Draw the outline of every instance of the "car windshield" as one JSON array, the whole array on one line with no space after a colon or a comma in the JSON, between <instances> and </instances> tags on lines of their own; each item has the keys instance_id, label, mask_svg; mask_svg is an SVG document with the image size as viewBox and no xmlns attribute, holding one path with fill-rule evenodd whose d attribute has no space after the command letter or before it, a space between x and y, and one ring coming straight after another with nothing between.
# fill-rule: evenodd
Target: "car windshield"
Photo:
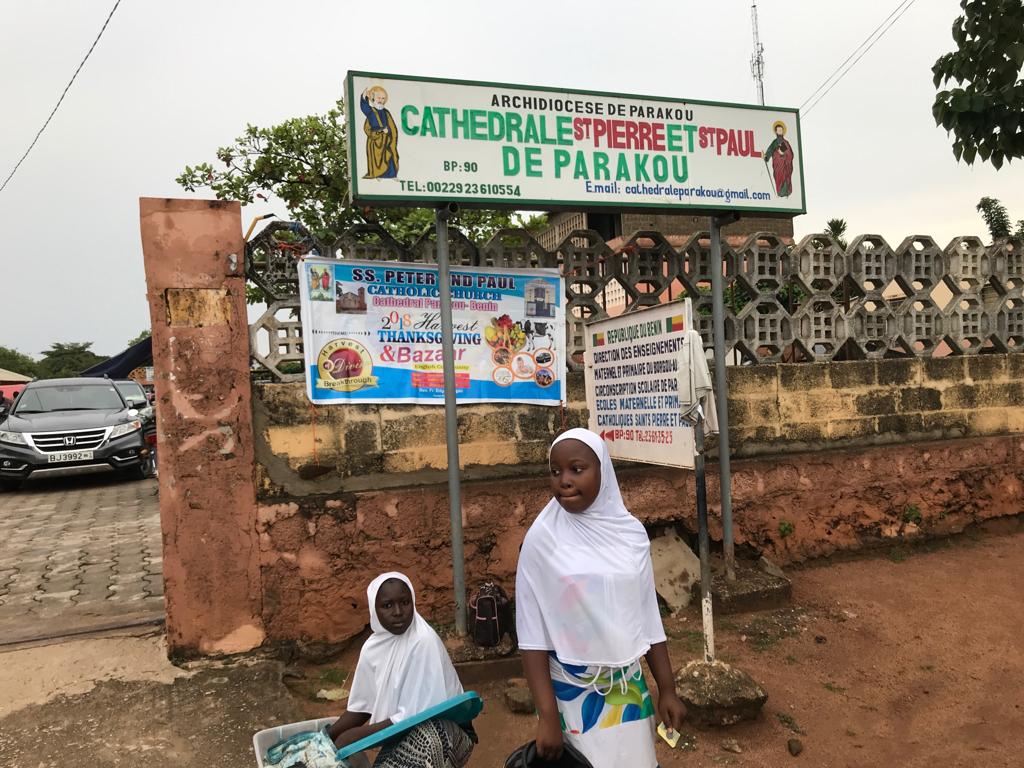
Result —
<instances>
[{"instance_id":1,"label":"car windshield","mask_svg":"<svg viewBox=\"0 0 1024 768\"><path fill-rule=\"evenodd\" d=\"M117 382L116 387L125 400L131 403L146 403L147 399L144 391L140 384L132 382Z\"/></svg>"},{"instance_id":2,"label":"car windshield","mask_svg":"<svg viewBox=\"0 0 1024 768\"><path fill-rule=\"evenodd\" d=\"M89 410L124 409L124 403L113 385L69 385L33 387L25 390L16 405L15 415L70 410Z\"/></svg>"}]
</instances>

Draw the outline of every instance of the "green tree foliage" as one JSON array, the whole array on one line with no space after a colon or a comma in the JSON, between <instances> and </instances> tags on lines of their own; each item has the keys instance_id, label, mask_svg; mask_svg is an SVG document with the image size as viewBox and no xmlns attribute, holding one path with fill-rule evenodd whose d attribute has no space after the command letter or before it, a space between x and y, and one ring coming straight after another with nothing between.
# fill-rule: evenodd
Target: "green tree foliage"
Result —
<instances>
[{"instance_id":1,"label":"green tree foliage","mask_svg":"<svg viewBox=\"0 0 1024 768\"><path fill-rule=\"evenodd\" d=\"M1011 229L1011 220L1007 209L997 198L982 197L975 209L980 212L994 242L1009 238L1019 241L1024 241L1024 219L1018 221L1016 230Z\"/></svg>"},{"instance_id":2,"label":"green tree foliage","mask_svg":"<svg viewBox=\"0 0 1024 768\"><path fill-rule=\"evenodd\" d=\"M831 236L841 248L845 250L848 246L845 236L847 229L847 223L844 219L838 218L828 219L826 223L825 233Z\"/></svg>"},{"instance_id":3,"label":"green tree foliage","mask_svg":"<svg viewBox=\"0 0 1024 768\"><path fill-rule=\"evenodd\" d=\"M531 214L524 218L520 214L519 219L519 225L530 232L535 234L545 229L549 226L549 215L545 212L535 214Z\"/></svg>"},{"instance_id":4,"label":"green tree foliage","mask_svg":"<svg viewBox=\"0 0 1024 768\"><path fill-rule=\"evenodd\" d=\"M722 293L724 306L734 314L738 314L750 301L748 294L734 281L724 285ZM711 316L713 311L710 303L699 305L696 311L702 316ZM698 285L697 290L701 296L711 297L711 285ZM692 297L696 303L696 297Z\"/></svg>"},{"instance_id":5,"label":"green tree foliage","mask_svg":"<svg viewBox=\"0 0 1024 768\"><path fill-rule=\"evenodd\" d=\"M78 376L81 372L98 363L108 359L91 351L92 342L86 342L82 343L73 342L69 343L55 343L43 353L42 358L37 365L38 375L42 378L58 378Z\"/></svg>"},{"instance_id":6,"label":"green tree foliage","mask_svg":"<svg viewBox=\"0 0 1024 768\"><path fill-rule=\"evenodd\" d=\"M151 337L151 332L149 329L145 329L127 343L127 347L133 346L146 339Z\"/></svg>"},{"instance_id":7,"label":"green tree foliage","mask_svg":"<svg viewBox=\"0 0 1024 768\"><path fill-rule=\"evenodd\" d=\"M963 14L953 22L952 35L958 49L940 57L932 68L935 88L955 80L958 86L937 92L932 112L937 124L954 134L953 154L971 165L977 156L999 169L1005 161L1024 156L1024 81L1020 78L1024 63L1024 4L1019 0L960 0Z\"/></svg>"},{"instance_id":8,"label":"green tree foliage","mask_svg":"<svg viewBox=\"0 0 1024 768\"><path fill-rule=\"evenodd\" d=\"M434 210L419 208L390 208L360 209L349 205L349 176L344 103L340 100L325 114L290 119L268 128L249 125L233 143L216 151L216 164L208 162L186 167L175 181L189 192L208 188L219 198L253 204L257 199L267 201L272 193L285 203L290 217L302 223L318 237L329 238L338 235L354 223L377 221L400 242L410 243L434 225ZM498 229L515 226L510 212L466 210L459 213L452 223L475 240L485 240Z\"/></svg>"},{"instance_id":9,"label":"green tree foliage","mask_svg":"<svg viewBox=\"0 0 1024 768\"><path fill-rule=\"evenodd\" d=\"M0 368L27 376L36 376L38 372L38 364L30 357L14 349L0 346Z\"/></svg>"},{"instance_id":10,"label":"green tree foliage","mask_svg":"<svg viewBox=\"0 0 1024 768\"><path fill-rule=\"evenodd\" d=\"M1011 224L1010 218L1006 208L998 199L983 196L976 207L982 216L993 240L994 241L1009 237Z\"/></svg>"}]
</instances>

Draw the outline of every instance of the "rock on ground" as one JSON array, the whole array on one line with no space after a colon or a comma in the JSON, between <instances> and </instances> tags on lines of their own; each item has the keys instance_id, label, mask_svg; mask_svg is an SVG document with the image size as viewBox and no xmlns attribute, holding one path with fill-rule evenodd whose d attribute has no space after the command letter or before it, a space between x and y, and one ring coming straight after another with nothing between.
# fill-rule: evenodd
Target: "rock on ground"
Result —
<instances>
[{"instance_id":1,"label":"rock on ground","mask_svg":"<svg viewBox=\"0 0 1024 768\"><path fill-rule=\"evenodd\" d=\"M727 739L721 742L721 748L726 751L739 754L743 751L736 739Z\"/></svg>"},{"instance_id":2,"label":"rock on ground","mask_svg":"<svg viewBox=\"0 0 1024 768\"><path fill-rule=\"evenodd\" d=\"M506 704L511 712L519 714L533 714L535 710L534 702L526 680L521 678L517 678L509 680L504 692L504 696Z\"/></svg>"},{"instance_id":3,"label":"rock on ground","mask_svg":"<svg viewBox=\"0 0 1024 768\"><path fill-rule=\"evenodd\" d=\"M762 556L757 562L757 566L762 572L780 579L786 579L788 578L782 568L778 566L766 557Z\"/></svg>"},{"instance_id":4,"label":"rock on ground","mask_svg":"<svg viewBox=\"0 0 1024 768\"><path fill-rule=\"evenodd\" d=\"M700 561L681 537L673 531L669 531L651 540L651 555L655 576L656 592L674 612L690 605L692 595L691 588L700 578Z\"/></svg>"},{"instance_id":5,"label":"rock on ground","mask_svg":"<svg viewBox=\"0 0 1024 768\"><path fill-rule=\"evenodd\" d=\"M764 689L746 673L723 662L691 661L676 674L676 690L687 709L687 719L699 725L718 726L731 725L742 721L755 719L768 697Z\"/></svg>"},{"instance_id":6,"label":"rock on ground","mask_svg":"<svg viewBox=\"0 0 1024 768\"><path fill-rule=\"evenodd\" d=\"M349 689L342 687L319 689L315 697L320 700L337 701L341 701L347 699L349 695Z\"/></svg>"},{"instance_id":7,"label":"rock on ground","mask_svg":"<svg viewBox=\"0 0 1024 768\"><path fill-rule=\"evenodd\" d=\"M497 645L493 647L479 647L469 638L449 637L444 640L445 645L453 662L457 664L476 661L485 661L508 657L514 654L517 649L510 636L507 634L502 637Z\"/></svg>"}]
</instances>

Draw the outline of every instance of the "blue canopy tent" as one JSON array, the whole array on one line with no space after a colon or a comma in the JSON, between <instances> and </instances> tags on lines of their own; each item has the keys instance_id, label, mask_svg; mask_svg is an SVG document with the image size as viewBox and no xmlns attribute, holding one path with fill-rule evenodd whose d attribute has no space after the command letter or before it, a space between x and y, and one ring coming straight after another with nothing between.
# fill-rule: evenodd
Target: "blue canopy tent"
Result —
<instances>
[{"instance_id":1,"label":"blue canopy tent","mask_svg":"<svg viewBox=\"0 0 1024 768\"><path fill-rule=\"evenodd\" d=\"M136 368L152 366L153 362L151 338L147 337L124 351L82 372L81 377L99 377L108 376L112 379L127 379ZM154 454L151 460L155 459L156 443L156 430L155 413L150 409L143 409L143 417L144 421L143 430L147 444L151 446ZM156 475L155 460L151 465L152 476Z\"/></svg>"},{"instance_id":2,"label":"blue canopy tent","mask_svg":"<svg viewBox=\"0 0 1024 768\"><path fill-rule=\"evenodd\" d=\"M80 374L85 377L99 377L108 376L113 379L124 379L135 369L144 366L152 366L152 339L147 337L119 354L93 366Z\"/></svg>"}]
</instances>

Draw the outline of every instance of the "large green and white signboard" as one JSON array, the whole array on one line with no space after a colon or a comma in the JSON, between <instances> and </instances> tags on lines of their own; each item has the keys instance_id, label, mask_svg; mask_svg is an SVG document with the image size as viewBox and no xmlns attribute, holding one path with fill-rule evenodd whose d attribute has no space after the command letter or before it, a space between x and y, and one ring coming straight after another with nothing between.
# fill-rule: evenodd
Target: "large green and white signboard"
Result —
<instances>
[{"instance_id":1,"label":"large green and white signboard","mask_svg":"<svg viewBox=\"0 0 1024 768\"><path fill-rule=\"evenodd\" d=\"M445 80L350 71L346 81L352 199L358 204L421 205L454 201L466 206L590 210L603 208L665 210L735 211L763 215L793 215L806 212L799 116L794 109L729 104L503 84Z\"/></svg>"}]
</instances>

